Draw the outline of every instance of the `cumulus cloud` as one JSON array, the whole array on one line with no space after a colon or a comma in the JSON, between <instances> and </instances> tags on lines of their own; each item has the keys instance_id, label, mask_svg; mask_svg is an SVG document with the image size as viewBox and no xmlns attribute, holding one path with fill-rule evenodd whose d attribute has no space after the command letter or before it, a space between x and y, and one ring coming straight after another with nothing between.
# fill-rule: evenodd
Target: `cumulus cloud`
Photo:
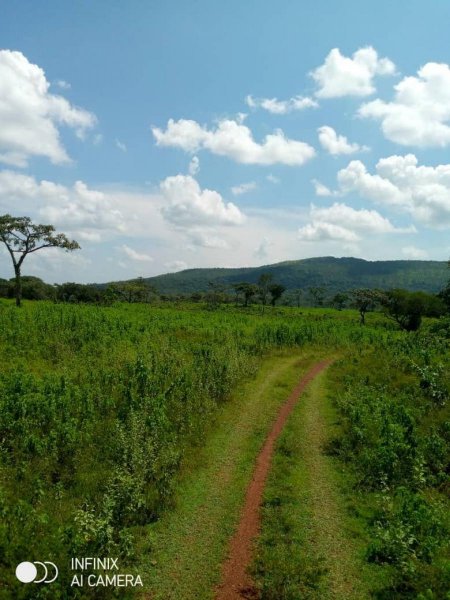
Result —
<instances>
[{"instance_id":1,"label":"cumulus cloud","mask_svg":"<svg viewBox=\"0 0 450 600\"><path fill-rule=\"evenodd\" d=\"M293 166L303 164L315 156L315 150L308 143L287 138L281 130L277 130L272 134L266 135L261 145L253 139L252 131L240 121L225 119L219 122L215 129L209 129L192 120L181 119L177 121L170 119L165 131L155 127L151 129L158 145L177 147L189 152L195 152L205 148L214 154L230 158L240 163L249 164L269 165L279 163Z\"/></svg>"},{"instance_id":2,"label":"cumulus cloud","mask_svg":"<svg viewBox=\"0 0 450 600\"><path fill-rule=\"evenodd\" d=\"M369 95L375 92L373 81L375 76L393 75L395 71L395 64L387 58L379 58L375 49L369 46L357 50L350 58L342 55L338 48L331 49L323 64L310 73L318 86L315 96L321 98L333 98L347 96L356 96L361 97Z\"/></svg>"},{"instance_id":3,"label":"cumulus cloud","mask_svg":"<svg viewBox=\"0 0 450 600\"><path fill-rule=\"evenodd\" d=\"M218 192L206 189L202 190L196 180L192 176L178 175L169 177L161 182L160 189L165 201L162 211L164 218L175 225L182 227L188 227L202 225L239 225L244 222L245 217L236 205L230 202L226 203Z\"/></svg>"},{"instance_id":4,"label":"cumulus cloud","mask_svg":"<svg viewBox=\"0 0 450 600\"><path fill-rule=\"evenodd\" d=\"M121 248L125 255L130 259L134 261L143 262L153 262L154 259L149 255L144 253L141 253L133 249L124 243Z\"/></svg>"},{"instance_id":5,"label":"cumulus cloud","mask_svg":"<svg viewBox=\"0 0 450 600\"><path fill-rule=\"evenodd\" d=\"M393 206L399 210L410 214L419 222L425 225L439 229L450 228L450 164L439 165L435 167L419 166L417 158L412 154L402 156L395 155L382 159L376 164L376 174L369 173L362 161L351 161L347 167L338 172L338 181L342 193L354 192L377 203Z\"/></svg>"},{"instance_id":6,"label":"cumulus cloud","mask_svg":"<svg viewBox=\"0 0 450 600\"><path fill-rule=\"evenodd\" d=\"M359 116L368 117L381 121L382 130L386 138L401 145L424 147L447 147L450 143L450 69L448 64L428 63L418 71L417 77L406 77L395 86L395 96L393 102L388 102L378 99L362 105L359 110Z\"/></svg>"},{"instance_id":7,"label":"cumulus cloud","mask_svg":"<svg viewBox=\"0 0 450 600\"><path fill-rule=\"evenodd\" d=\"M19 167L26 166L29 158L33 156L44 156L56 164L68 163L70 159L61 142L58 127L63 125L73 129L79 138L83 138L86 131L95 125L96 119L92 113L72 105L64 97L49 93L50 85L43 70L38 66L29 62L21 52L0 49L0 121L2 125L0 129L0 161L9 165Z\"/></svg>"},{"instance_id":8,"label":"cumulus cloud","mask_svg":"<svg viewBox=\"0 0 450 600\"><path fill-rule=\"evenodd\" d=\"M252 181L252 182L243 183L232 187L231 191L233 195L240 195L245 194L258 188L256 182Z\"/></svg>"},{"instance_id":9,"label":"cumulus cloud","mask_svg":"<svg viewBox=\"0 0 450 600\"><path fill-rule=\"evenodd\" d=\"M361 240L361 236L369 234L402 233L415 233L415 227L403 228L397 228L387 219L374 210L360 209L355 209L343 203L334 203L331 207L321 208L312 205L310 212L311 222L298 230L299 238L304 241L316 241L333 240L349 242L357 242Z\"/></svg>"},{"instance_id":10,"label":"cumulus cloud","mask_svg":"<svg viewBox=\"0 0 450 600\"><path fill-rule=\"evenodd\" d=\"M313 99L308 97L298 96L293 97L287 100L281 101L276 98L255 98L250 95L248 95L245 99L247 105L252 108L261 108L273 114L286 114L295 111L303 110L309 108L318 108L318 103Z\"/></svg>"},{"instance_id":11,"label":"cumulus cloud","mask_svg":"<svg viewBox=\"0 0 450 600\"><path fill-rule=\"evenodd\" d=\"M317 129L318 133L319 141L323 148L332 155L336 156L339 155L346 155L355 153L361 151L368 151L368 146L362 146L356 143L350 143L346 137L342 135L338 135L332 127L327 126L323 126Z\"/></svg>"},{"instance_id":12,"label":"cumulus cloud","mask_svg":"<svg viewBox=\"0 0 450 600\"><path fill-rule=\"evenodd\" d=\"M300 240L309 242L332 241L357 242L361 239L356 233L345 227L325 222L314 221L299 229L298 236Z\"/></svg>"},{"instance_id":13,"label":"cumulus cloud","mask_svg":"<svg viewBox=\"0 0 450 600\"><path fill-rule=\"evenodd\" d=\"M58 227L79 233L83 231L84 239L91 239L98 241L98 230L112 230L121 231L123 224L123 216L121 212L113 208L108 198L103 192L90 189L83 181L76 181L72 187L68 187L44 180L38 181L32 177L13 171L5 170L0 172L0 207L6 212L10 211L16 213L19 203L24 213L38 211L39 217L46 222L51 223Z\"/></svg>"}]
</instances>

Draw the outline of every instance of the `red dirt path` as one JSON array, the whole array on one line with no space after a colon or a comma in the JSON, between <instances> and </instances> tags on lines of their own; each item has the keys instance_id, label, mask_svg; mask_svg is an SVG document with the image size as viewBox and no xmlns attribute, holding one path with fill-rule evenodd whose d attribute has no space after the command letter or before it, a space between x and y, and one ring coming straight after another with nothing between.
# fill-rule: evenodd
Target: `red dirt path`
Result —
<instances>
[{"instance_id":1,"label":"red dirt path","mask_svg":"<svg viewBox=\"0 0 450 600\"><path fill-rule=\"evenodd\" d=\"M222 582L216 591L216 600L237 600L257 598L257 594L250 576L247 572L247 568L251 561L253 548L253 542L259 532L260 526L260 507L265 484L270 467L275 443L300 396L306 387L319 373L330 365L331 360L325 360L315 365L299 382L279 411L275 422L257 458L252 480L247 489L245 502L238 527L230 542L228 556L223 566L222 573Z\"/></svg>"}]
</instances>

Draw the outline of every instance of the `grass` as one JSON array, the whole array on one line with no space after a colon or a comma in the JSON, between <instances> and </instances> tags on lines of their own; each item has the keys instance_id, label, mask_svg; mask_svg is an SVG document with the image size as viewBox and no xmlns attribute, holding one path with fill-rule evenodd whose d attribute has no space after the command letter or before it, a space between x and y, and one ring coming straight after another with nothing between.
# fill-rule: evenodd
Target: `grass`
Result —
<instances>
[{"instance_id":1,"label":"grass","mask_svg":"<svg viewBox=\"0 0 450 600\"><path fill-rule=\"evenodd\" d=\"M167 511L160 520L148 528L148 537L152 559L151 563L142 565L141 570L144 574L145 587L149 592L148 599L204 600L213 598L215 586L219 583L222 563L226 553L228 541L237 523L246 488L251 476L255 459L279 407L286 399L299 378L318 357L316 353L297 353L277 354L264 361L255 379L247 382L234 394L230 402L222 408L203 447L192 454L181 475L173 510Z\"/></svg>"},{"instance_id":2,"label":"grass","mask_svg":"<svg viewBox=\"0 0 450 600\"><path fill-rule=\"evenodd\" d=\"M369 598L374 582L369 567L364 564L363 550L366 534L360 521L350 516L346 508L346 486L338 465L326 452L326 446L336 427L336 416L330 401L326 372L315 379L305 392L290 418L279 440L264 497L262 531L258 544L257 555L253 569L262 600L363 600Z\"/></svg>"}]
</instances>

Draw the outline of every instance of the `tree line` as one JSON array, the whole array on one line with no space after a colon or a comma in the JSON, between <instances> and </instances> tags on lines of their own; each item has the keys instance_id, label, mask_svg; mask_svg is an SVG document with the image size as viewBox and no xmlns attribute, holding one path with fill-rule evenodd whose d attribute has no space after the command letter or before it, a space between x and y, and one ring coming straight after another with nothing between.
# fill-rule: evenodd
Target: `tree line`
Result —
<instances>
[{"instance_id":1,"label":"tree line","mask_svg":"<svg viewBox=\"0 0 450 600\"><path fill-rule=\"evenodd\" d=\"M262 273L256 283L242 281L232 284L231 288L219 283L211 282L206 292L172 296L160 294L142 278L102 286L70 282L52 286L36 277L22 275L22 266L26 256L45 248L59 248L69 252L80 248L77 241L68 239L64 233L56 233L53 225L34 224L29 217L14 217L7 214L0 217L0 240L5 246L11 258L15 277L9 280L0 279L0 297L15 298L17 307L21 305L22 298L34 300L50 300L62 302L111 304L116 301L141 302L184 300L196 302L203 301L208 309L217 309L223 304L230 303L247 308L254 304L260 304L263 313L267 305L275 307L277 303L298 306L333 307L339 310L347 307L356 308L359 312L361 325L364 325L367 312L380 309L404 330L413 331L419 329L423 317L440 317L450 312L450 280L440 293L435 295L421 291L412 292L400 288L387 291L372 289L355 289L348 292L339 292L328 298L325 286L312 286L306 289L295 289L287 291L284 285L275 281L272 273Z\"/></svg>"}]
</instances>

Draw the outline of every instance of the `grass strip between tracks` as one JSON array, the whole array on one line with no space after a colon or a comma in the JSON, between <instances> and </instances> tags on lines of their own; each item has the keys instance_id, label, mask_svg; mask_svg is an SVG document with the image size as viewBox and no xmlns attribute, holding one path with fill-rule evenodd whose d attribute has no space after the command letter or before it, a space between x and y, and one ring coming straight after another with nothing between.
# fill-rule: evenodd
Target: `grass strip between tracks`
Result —
<instances>
[{"instance_id":1,"label":"grass strip between tracks","mask_svg":"<svg viewBox=\"0 0 450 600\"><path fill-rule=\"evenodd\" d=\"M204 600L213 598L215 586L219 583L222 563L225 557L228 542L238 522L247 487L252 475L255 460L281 406L299 379L312 364L323 358L323 352L308 349L308 353L299 351L275 354L264 360L256 376L242 384L228 403L221 408L204 443L191 453L181 475L173 509L167 510L160 520L148 527L146 547L142 548L143 563L141 567L147 599L155 600Z\"/></svg>"}]
</instances>

